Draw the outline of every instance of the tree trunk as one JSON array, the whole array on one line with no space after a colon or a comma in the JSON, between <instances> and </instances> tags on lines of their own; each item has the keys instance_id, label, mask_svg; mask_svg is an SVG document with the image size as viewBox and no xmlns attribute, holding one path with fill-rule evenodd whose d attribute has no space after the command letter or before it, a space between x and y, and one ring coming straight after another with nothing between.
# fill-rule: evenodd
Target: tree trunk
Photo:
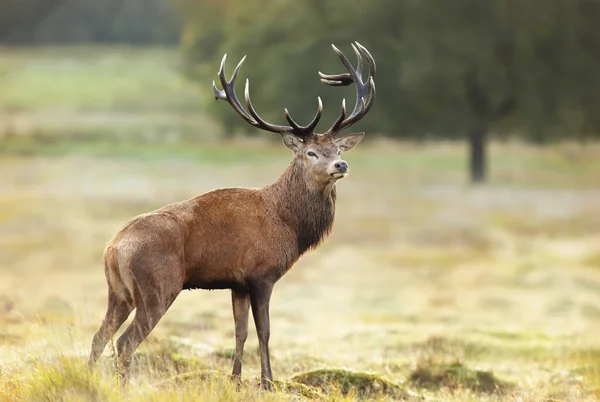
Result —
<instances>
[{"instance_id":1,"label":"tree trunk","mask_svg":"<svg viewBox=\"0 0 600 402\"><path fill-rule=\"evenodd\" d=\"M469 135L470 159L470 172L471 182L476 184L485 182L487 171L487 156L486 151L488 127L486 123L480 121L478 122L474 122L471 128Z\"/></svg>"}]
</instances>

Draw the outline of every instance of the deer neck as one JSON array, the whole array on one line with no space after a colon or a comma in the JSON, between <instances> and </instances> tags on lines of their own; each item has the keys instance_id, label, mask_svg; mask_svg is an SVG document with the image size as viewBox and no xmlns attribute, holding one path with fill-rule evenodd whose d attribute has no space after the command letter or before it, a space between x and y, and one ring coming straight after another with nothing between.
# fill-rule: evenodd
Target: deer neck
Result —
<instances>
[{"instance_id":1,"label":"deer neck","mask_svg":"<svg viewBox=\"0 0 600 402\"><path fill-rule=\"evenodd\" d=\"M336 196L335 181L325 185L319 185L310 176L303 164L295 158L282 175L268 190L273 195L278 215L297 233L298 249L300 255L309 249L317 246L331 230L334 221Z\"/></svg>"}]
</instances>

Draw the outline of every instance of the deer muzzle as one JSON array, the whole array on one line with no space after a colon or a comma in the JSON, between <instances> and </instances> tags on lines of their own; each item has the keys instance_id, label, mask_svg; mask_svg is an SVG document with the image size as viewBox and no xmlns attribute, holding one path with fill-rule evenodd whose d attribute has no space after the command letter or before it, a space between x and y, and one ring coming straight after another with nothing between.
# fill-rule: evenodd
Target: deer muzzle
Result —
<instances>
[{"instance_id":1,"label":"deer muzzle","mask_svg":"<svg viewBox=\"0 0 600 402\"><path fill-rule=\"evenodd\" d=\"M333 178L336 179L340 179L345 177L349 172L349 168L348 163L342 160L338 160L333 162L332 163L328 170L329 175Z\"/></svg>"}]
</instances>

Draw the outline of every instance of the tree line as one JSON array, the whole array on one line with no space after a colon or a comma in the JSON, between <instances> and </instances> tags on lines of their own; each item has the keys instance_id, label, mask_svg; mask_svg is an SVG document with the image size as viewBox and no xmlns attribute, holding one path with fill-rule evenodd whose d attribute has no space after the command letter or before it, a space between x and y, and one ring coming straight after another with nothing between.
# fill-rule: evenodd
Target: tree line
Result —
<instances>
[{"instance_id":1,"label":"tree line","mask_svg":"<svg viewBox=\"0 0 600 402\"><path fill-rule=\"evenodd\" d=\"M360 125L365 130L393 137L414 138L465 138L470 143L472 180L481 182L485 177L485 144L491 135L502 137L515 136L538 142L567 138L584 139L600 135L600 10L600 1L596 0L419 0L309 0L298 2L283 0L176 0L177 7L184 19L182 46L188 61L188 74L207 86L215 76L222 54L229 53L228 73L242 56L249 55L241 74L251 78L253 102L263 117L276 121L283 121L283 105L304 121L309 121L315 109L317 93L322 96L325 106L324 120L336 119L342 95L354 101L352 89L328 88L319 82L317 71L339 72L341 65L329 46L332 42L352 56L349 43L355 40L368 47L378 62L376 104ZM207 107L230 129L247 130L232 112L210 102Z\"/></svg>"},{"instance_id":2,"label":"tree line","mask_svg":"<svg viewBox=\"0 0 600 402\"><path fill-rule=\"evenodd\" d=\"M539 143L566 138L582 140L600 135L600 4L599 0L309 0L301 1L273 0L0 0L4 4L0 13L0 43L73 43L78 42L179 43L184 55L187 76L201 83L202 90L209 91L223 54L228 53L228 75L243 55L249 55L241 74L251 79L253 102L263 117L274 122L284 122L283 108L287 107L298 121L309 121L315 112L317 94L322 97L325 107L323 121L332 121L337 117L342 96L352 105L354 99L353 88L331 88L320 83L317 72L339 73L341 65L330 47L333 42L351 57L350 42L358 41L370 50L378 62L376 102L370 113L360 124L359 128L391 137L426 139L466 139L470 145L472 179L479 182L485 178L486 144L490 136L502 137L515 136ZM206 107L231 132L248 130L229 109L209 101Z\"/></svg>"},{"instance_id":3,"label":"tree line","mask_svg":"<svg viewBox=\"0 0 600 402\"><path fill-rule=\"evenodd\" d=\"M176 44L179 39L181 20L168 0L0 0L0 44L46 44L97 43L163 44Z\"/></svg>"}]
</instances>

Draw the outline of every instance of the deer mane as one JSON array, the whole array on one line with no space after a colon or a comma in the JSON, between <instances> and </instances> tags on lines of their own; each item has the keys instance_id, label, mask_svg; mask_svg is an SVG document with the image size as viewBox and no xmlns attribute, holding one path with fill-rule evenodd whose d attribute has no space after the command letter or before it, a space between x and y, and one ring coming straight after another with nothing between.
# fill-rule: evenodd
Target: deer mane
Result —
<instances>
[{"instance_id":1,"label":"deer mane","mask_svg":"<svg viewBox=\"0 0 600 402\"><path fill-rule=\"evenodd\" d=\"M297 233L298 249L299 255L311 248L315 248L332 229L335 213L336 189L333 183L324 187L317 186L308 175L305 167L298 159L294 159L285 171L275 183L264 190L274 197L278 215L288 225Z\"/></svg>"}]
</instances>

